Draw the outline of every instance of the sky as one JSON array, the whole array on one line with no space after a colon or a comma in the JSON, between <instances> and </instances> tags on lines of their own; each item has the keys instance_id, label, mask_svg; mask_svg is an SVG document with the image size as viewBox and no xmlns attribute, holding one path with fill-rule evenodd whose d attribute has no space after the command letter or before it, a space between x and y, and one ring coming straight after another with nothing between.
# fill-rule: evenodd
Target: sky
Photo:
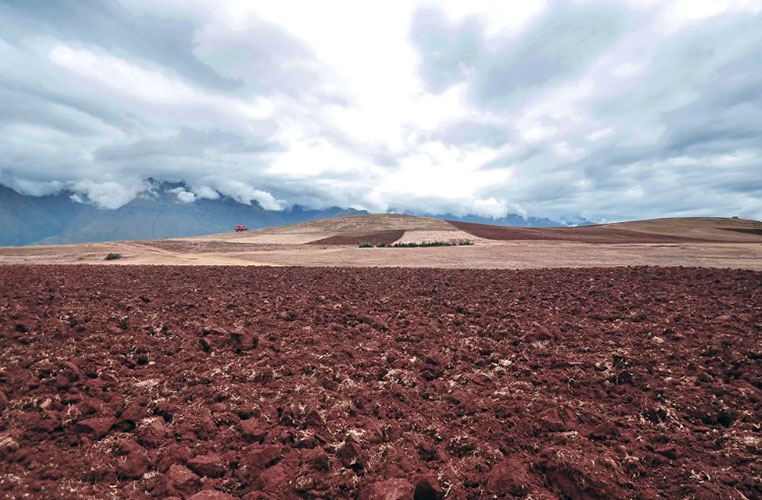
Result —
<instances>
[{"instance_id":1,"label":"sky","mask_svg":"<svg viewBox=\"0 0 762 500\"><path fill-rule=\"evenodd\" d=\"M422 2L189 0L0 0L0 183L26 194L39 195L70 190L75 200L109 209L124 205L146 190L148 178L187 185L172 192L180 204L226 195L273 211L297 204L314 208L341 206L380 212L392 210L500 217L510 214L603 221L671 216L738 216L762 219L762 0L736 1L463 1Z\"/></svg>"}]
</instances>

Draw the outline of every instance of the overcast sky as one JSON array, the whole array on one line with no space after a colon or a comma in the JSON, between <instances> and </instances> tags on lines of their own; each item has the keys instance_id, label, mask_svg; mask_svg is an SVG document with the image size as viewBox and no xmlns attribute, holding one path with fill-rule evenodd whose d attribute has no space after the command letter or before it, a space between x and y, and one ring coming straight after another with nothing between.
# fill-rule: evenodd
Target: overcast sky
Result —
<instances>
[{"instance_id":1,"label":"overcast sky","mask_svg":"<svg viewBox=\"0 0 762 500\"><path fill-rule=\"evenodd\" d=\"M145 190L145 178L185 182L191 191L175 190L180 203L221 193L277 210L296 203L316 208L334 205L380 211L392 209L500 216L511 213L553 217L583 216L596 220L694 215L741 216L762 219L762 1L598 2L457 0L431 3L397 2L142 0L0 0L0 182L28 194L43 194L66 188L77 192L79 199L115 209Z\"/></svg>"}]
</instances>

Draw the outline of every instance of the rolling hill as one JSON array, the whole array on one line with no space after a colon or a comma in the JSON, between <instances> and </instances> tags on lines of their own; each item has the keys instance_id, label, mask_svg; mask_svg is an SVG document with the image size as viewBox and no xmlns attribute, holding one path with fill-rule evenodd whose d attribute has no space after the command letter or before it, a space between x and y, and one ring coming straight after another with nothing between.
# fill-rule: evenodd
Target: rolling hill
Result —
<instances>
[{"instance_id":1,"label":"rolling hill","mask_svg":"<svg viewBox=\"0 0 762 500\"><path fill-rule=\"evenodd\" d=\"M396 214L364 214L337 217L236 233L229 228L224 233L138 241L117 241L68 245L50 245L0 248L0 264L47 263L103 263L106 255L116 253L123 257L108 263L123 264L232 265L392 267L495 268L597 267L642 265L728 267L762 270L762 223L750 220L713 218L664 219L570 228L540 228L508 227ZM468 239L473 244L419 248L361 248L360 243L369 242L388 246L394 243L417 243L436 241L461 242Z\"/></svg>"},{"instance_id":2,"label":"rolling hill","mask_svg":"<svg viewBox=\"0 0 762 500\"><path fill-rule=\"evenodd\" d=\"M24 195L0 184L0 246L14 246L36 244L65 244L122 240L139 240L184 237L226 232L239 223L251 228L263 228L348 215L367 214L365 211L337 207L315 210L296 205L283 211L265 210L255 202L250 205L244 204L224 195L216 199L198 199L189 203L182 202L172 191L186 188L185 184L149 181L153 187L125 205L115 210L101 209L91 204L74 201L71 192L63 191L53 195L39 196ZM499 219L488 219L468 214L459 218L464 221L516 226L562 226L561 222L546 219L509 214ZM439 218L456 219L456 215L446 214Z\"/></svg>"}]
</instances>

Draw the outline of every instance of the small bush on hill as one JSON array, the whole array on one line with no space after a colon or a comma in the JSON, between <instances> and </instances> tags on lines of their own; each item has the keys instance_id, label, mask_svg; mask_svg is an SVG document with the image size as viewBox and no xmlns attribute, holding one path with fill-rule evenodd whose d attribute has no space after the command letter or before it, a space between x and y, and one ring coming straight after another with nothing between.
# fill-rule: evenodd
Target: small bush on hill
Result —
<instances>
[{"instance_id":1,"label":"small bush on hill","mask_svg":"<svg viewBox=\"0 0 762 500\"><path fill-rule=\"evenodd\" d=\"M395 248L405 248L428 247L457 246L468 245L472 245L475 243L471 240L455 240L453 241L434 241L412 242L396 243L388 245L382 243L376 244L369 242L363 242L359 244L359 248L371 248L375 247L382 248L388 247Z\"/></svg>"},{"instance_id":2,"label":"small bush on hill","mask_svg":"<svg viewBox=\"0 0 762 500\"><path fill-rule=\"evenodd\" d=\"M396 243L391 246L401 248L426 247L456 246L467 245L473 245L473 241L469 240L460 240L456 241L430 241L416 242L400 243Z\"/></svg>"},{"instance_id":3,"label":"small bush on hill","mask_svg":"<svg viewBox=\"0 0 762 500\"><path fill-rule=\"evenodd\" d=\"M121 254L117 253L108 253L104 260L108 261L113 260L119 259L123 257Z\"/></svg>"}]
</instances>

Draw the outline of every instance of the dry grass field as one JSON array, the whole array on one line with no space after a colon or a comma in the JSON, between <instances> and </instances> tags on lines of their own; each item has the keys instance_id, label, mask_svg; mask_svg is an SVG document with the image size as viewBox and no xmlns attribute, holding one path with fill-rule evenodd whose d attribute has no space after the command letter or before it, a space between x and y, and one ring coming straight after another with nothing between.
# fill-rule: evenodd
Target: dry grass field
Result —
<instances>
[{"instance_id":1,"label":"dry grass field","mask_svg":"<svg viewBox=\"0 0 762 500\"><path fill-rule=\"evenodd\" d=\"M517 228L445 221L437 219L393 214L378 214L337 218L281 227L179 239L138 242L116 242L55 246L13 247L0 248L0 264L64 264L83 263L119 265L129 264L170 265L231 265L482 268L606 267L634 265L719 267L762 270L762 222L741 219L703 218L659 219L574 228ZM377 240L385 244L436 241L472 240L474 245L430 248L359 248L359 242ZM106 262L104 258L109 253L121 254L122 258Z\"/></svg>"}]
</instances>

